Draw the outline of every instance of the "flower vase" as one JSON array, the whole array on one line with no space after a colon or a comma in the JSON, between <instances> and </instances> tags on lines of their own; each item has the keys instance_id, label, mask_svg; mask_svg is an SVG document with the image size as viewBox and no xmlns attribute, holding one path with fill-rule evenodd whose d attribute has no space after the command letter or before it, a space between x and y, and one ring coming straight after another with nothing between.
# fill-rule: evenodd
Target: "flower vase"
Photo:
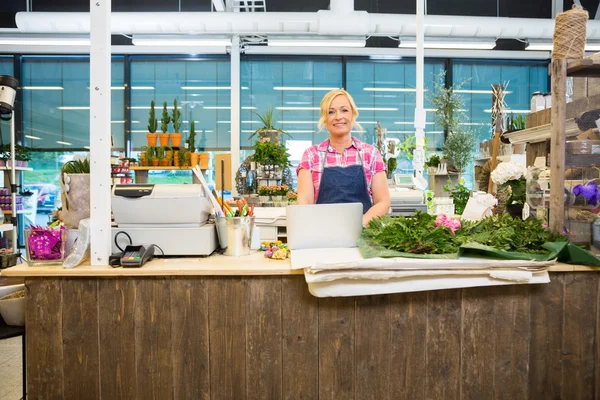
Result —
<instances>
[{"instance_id":1,"label":"flower vase","mask_svg":"<svg viewBox=\"0 0 600 400\"><path fill-rule=\"evenodd\" d=\"M27 256L27 261L30 266L43 265L58 265L62 264L65 258L65 247L67 239L67 229L61 228L57 229L49 228L33 228L25 230L25 240Z\"/></svg>"}]
</instances>

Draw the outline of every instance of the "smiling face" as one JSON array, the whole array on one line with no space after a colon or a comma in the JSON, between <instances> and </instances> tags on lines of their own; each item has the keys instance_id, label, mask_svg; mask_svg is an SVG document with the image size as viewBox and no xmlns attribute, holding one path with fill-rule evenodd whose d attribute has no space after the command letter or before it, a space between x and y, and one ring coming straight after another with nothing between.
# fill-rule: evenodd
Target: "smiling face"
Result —
<instances>
[{"instance_id":1,"label":"smiling face","mask_svg":"<svg viewBox=\"0 0 600 400\"><path fill-rule=\"evenodd\" d=\"M326 120L326 127L330 134L330 135L338 137L348 135L350 134L353 124L353 115L351 105L347 97L343 95L338 95L330 103Z\"/></svg>"}]
</instances>

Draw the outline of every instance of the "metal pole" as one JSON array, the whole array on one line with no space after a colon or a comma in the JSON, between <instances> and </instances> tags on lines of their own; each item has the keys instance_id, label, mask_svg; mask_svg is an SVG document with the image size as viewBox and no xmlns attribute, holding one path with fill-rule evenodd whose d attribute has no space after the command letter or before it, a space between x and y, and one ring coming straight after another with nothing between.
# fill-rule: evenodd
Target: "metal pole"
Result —
<instances>
[{"instance_id":1,"label":"metal pole","mask_svg":"<svg viewBox=\"0 0 600 400\"><path fill-rule=\"evenodd\" d=\"M231 129L230 135L231 151L231 164L232 186L231 190L232 196L237 196L237 188L235 182L235 177L240 164L240 112L241 108L240 89L240 40L238 35L233 35L232 40L230 63L231 71L231 107L230 111Z\"/></svg>"},{"instance_id":2,"label":"metal pole","mask_svg":"<svg viewBox=\"0 0 600 400\"><path fill-rule=\"evenodd\" d=\"M90 37L91 41L90 54L90 166L90 207L91 229L91 265L107 265L111 249L111 195L110 162L111 140L111 29L111 0L91 0L90 5Z\"/></svg>"},{"instance_id":3,"label":"metal pole","mask_svg":"<svg viewBox=\"0 0 600 400\"><path fill-rule=\"evenodd\" d=\"M11 224L13 225L12 234L12 241L13 253L18 251L17 235L18 225L16 203L17 187L15 165L15 124L14 111L10 121L10 132L11 154L11 169L10 173L11 179L11 193L12 213Z\"/></svg>"},{"instance_id":4,"label":"metal pole","mask_svg":"<svg viewBox=\"0 0 600 400\"><path fill-rule=\"evenodd\" d=\"M415 172L415 176L418 181L424 182L423 171L425 152L424 146L426 113L424 109L424 16L425 0L417 0L416 25L416 104L414 121L416 144L416 148L414 152L413 165Z\"/></svg>"}]
</instances>

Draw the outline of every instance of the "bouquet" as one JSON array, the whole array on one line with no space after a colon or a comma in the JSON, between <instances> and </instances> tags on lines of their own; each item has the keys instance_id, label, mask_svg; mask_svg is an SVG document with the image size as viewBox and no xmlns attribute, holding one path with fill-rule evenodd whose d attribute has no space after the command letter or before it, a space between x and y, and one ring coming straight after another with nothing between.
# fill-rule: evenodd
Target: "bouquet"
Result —
<instances>
[{"instance_id":1,"label":"bouquet","mask_svg":"<svg viewBox=\"0 0 600 400\"><path fill-rule=\"evenodd\" d=\"M508 190L510 194L507 204L509 205L513 203L523 205L526 199L526 189L525 168L520 164L510 161L512 162L504 162L498 165L491 174L492 181L497 184L499 189Z\"/></svg>"}]
</instances>

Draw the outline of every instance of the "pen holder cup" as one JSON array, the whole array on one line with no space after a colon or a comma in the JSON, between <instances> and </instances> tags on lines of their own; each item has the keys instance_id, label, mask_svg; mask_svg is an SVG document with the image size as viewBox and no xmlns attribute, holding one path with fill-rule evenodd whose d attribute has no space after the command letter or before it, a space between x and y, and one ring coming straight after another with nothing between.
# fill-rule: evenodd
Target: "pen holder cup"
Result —
<instances>
[{"instance_id":1,"label":"pen holder cup","mask_svg":"<svg viewBox=\"0 0 600 400\"><path fill-rule=\"evenodd\" d=\"M217 233L219 238L220 247L225 249L224 255L229 256L239 256L248 255L250 252L250 248L254 221L254 217L244 216L246 217L217 217L216 220Z\"/></svg>"}]
</instances>

